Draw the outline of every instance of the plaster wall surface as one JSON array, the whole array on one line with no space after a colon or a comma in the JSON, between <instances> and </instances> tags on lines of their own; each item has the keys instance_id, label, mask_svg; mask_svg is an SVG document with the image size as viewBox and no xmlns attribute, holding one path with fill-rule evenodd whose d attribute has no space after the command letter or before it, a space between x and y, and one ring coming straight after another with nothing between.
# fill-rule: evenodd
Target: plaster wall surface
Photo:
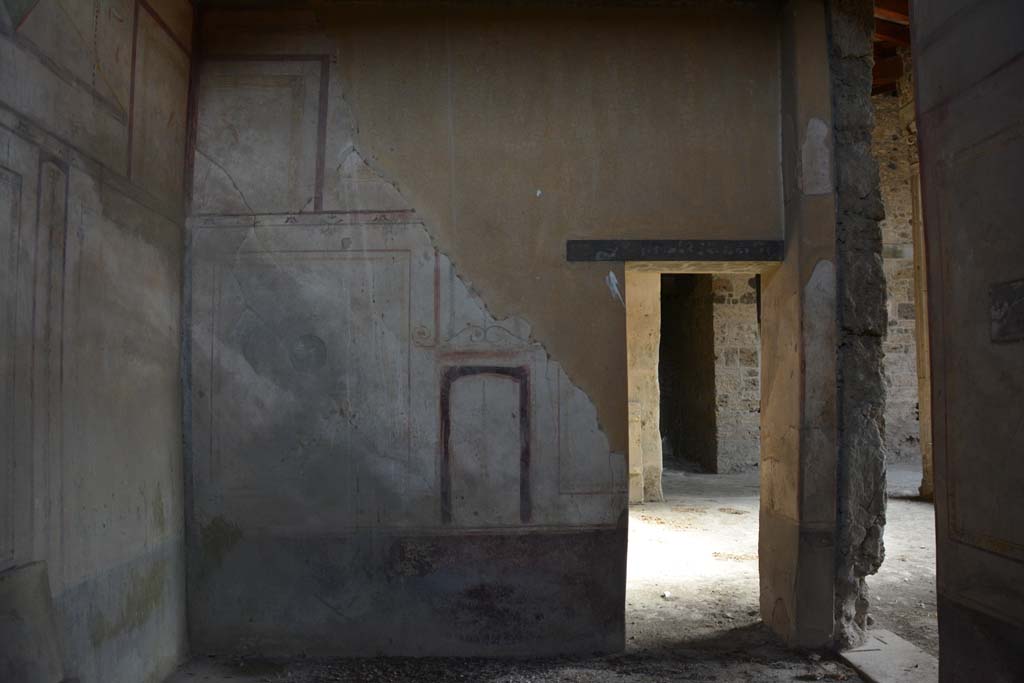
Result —
<instances>
[{"instance_id":1,"label":"plaster wall surface","mask_svg":"<svg viewBox=\"0 0 1024 683\"><path fill-rule=\"evenodd\" d=\"M535 335L593 400L613 449L624 452L628 433L621 398L625 381L624 320L621 304L607 287L608 264L565 264L565 239L658 238L780 239L783 233L779 167L778 40L776 9L769 5L713 2L680 8L530 9L411 9L397 15L370 9L272 13L212 12L204 19L208 56L301 54L330 60L322 211L413 207L429 227L436 246L452 260L497 317L516 316L529 320ZM296 167L294 178L267 176L252 184L229 163L225 165L254 212L315 210L315 167ZM194 213L249 212L236 197L228 207L208 205L198 193ZM316 128L305 125L294 132L312 155ZM313 117L316 101L306 101L303 116ZM599 354L577 353L584 345L605 350ZM565 315L565 304L589 314ZM305 94L314 98L313 82L306 80ZM205 174L205 162L199 154L196 172ZM396 203L392 182L406 203ZM614 268L621 289L623 271Z\"/></svg>"},{"instance_id":2,"label":"plaster wall surface","mask_svg":"<svg viewBox=\"0 0 1024 683\"><path fill-rule=\"evenodd\" d=\"M0 569L9 587L25 572L37 571L39 600L3 612L9 617L22 609L50 611L49 648L59 674L88 683L160 681L185 654L183 474L181 457L180 314L184 140L190 56L191 11L186 1L159 3L160 9L127 0L80 3L41 0L37 3L0 3L0 227L3 397L0 412ZM0 645L2 673L20 681L19 653L6 636Z\"/></svg>"},{"instance_id":3,"label":"plaster wall surface","mask_svg":"<svg viewBox=\"0 0 1024 683\"><path fill-rule=\"evenodd\" d=\"M1024 74L1024 7L1015 2L975 2L971 1L914 2L913 51L927 260L937 549L937 580L941 681L981 680L1008 681L1024 678L1024 581L1024 512L1020 504L1020 485L1024 478L1020 401L1024 385L1024 306L1021 258L1024 242L1019 220L1019 195L1023 178L1024 133L1022 129Z\"/></svg>"},{"instance_id":4,"label":"plaster wall surface","mask_svg":"<svg viewBox=\"0 0 1024 683\"><path fill-rule=\"evenodd\" d=\"M424 11L382 15L370 11L212 12L205 17L204 58L199 77L190 224L190 505L189 620L197 648L265 653L523 654L616 650L623 644L627 423L625 300L630 291L621 267L564 263L564 240L573 237L780 237L777 28L773 8L724 3L672 10Z\"/></svg>"},{"instance_id":5,"label":"plaster wall surface","mask_svg":"<svg viewBox=\"0 0 1024 683\"><path fill-rule=\"evenodd\" d=\"M836 570L837 366L836 204L834 167L834 113L831 101L826 11L820 3L796 0L783 6L782 43L782 163L786 217L786 255L780 267L762 275L761 493L759 531L759 576L762 619L787 642L804 646L823 646L831 643L835 629L834 580Z\"/></svg>"},{"instance_id":6,"label":"plaster wall surface","mask_svg":"<svg viewBox=\"0 0 1024 683\"><path fill-rule=\"evenodd\" d=\"M634 269L627 263L626 272L627 361L628 382L627 397L630 435L628 462L629 470L629 502L662 501L662 483L663 459L660 423L661 406L659 376L659 355L662 327L661 273Z\"/></svg>"}]
</instances>

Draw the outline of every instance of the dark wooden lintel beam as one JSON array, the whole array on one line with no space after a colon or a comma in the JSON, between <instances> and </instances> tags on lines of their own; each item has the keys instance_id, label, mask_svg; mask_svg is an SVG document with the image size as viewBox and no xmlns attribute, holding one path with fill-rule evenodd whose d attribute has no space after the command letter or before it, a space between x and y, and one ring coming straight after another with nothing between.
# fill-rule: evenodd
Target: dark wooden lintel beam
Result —
<instances>
[{"instance_id":1,"label":"dark wooden lintel beam","mask_svg":"<svg viewBox=\"0 0 1024 683\"><path fill-rule=\"evenodd\" d=\"M707 262L782 262L785 243L781 240L569 240L566 244L566 259L573 262L646 261Z\"/></svg>"}]
</instances>

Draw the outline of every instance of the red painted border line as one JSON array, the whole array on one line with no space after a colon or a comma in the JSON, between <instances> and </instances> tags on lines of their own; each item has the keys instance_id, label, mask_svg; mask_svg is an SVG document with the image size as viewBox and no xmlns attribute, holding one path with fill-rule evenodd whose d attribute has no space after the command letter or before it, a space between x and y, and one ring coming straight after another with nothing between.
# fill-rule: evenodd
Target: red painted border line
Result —
<instances>
[{"instance_id":1,"label":"red painted border line","mask_svg":"<svg viewBox=\"0 0 1024 683\"><path fill-rule=\"evenodd\" d=\"M320 64L320 76L318 114L317 149L314 194L314 211L323 211L323 196L325 180L325 166L328 105L329 75L330 64L328 56L322 56Z\"/></svg>"},{"instance_id":2,"label":"red painted border line","mask_svg":"<svg viewBox=\"0 0 1024 683\"><path fill-rule=\"evenodd\" d=\"M187 104L186 121L186 136L183 181L183 193L186 218L192 215L194 187L195 153L198 133L198 93L202 52L200 44L190 61L190 73ZM201 36L201 14L197 8L193 8L192 34L193 44L195 46L197 37Z\"/></svg>"},{"instance_id":3,"label":"red painted border line","mask_svg":"<svg viewBox=\"0 0 1024 683\"><path fill-rule=\"evenodd\" d=\"M329 55L323 54L306 54L284 53L280 54L268 53L225 53L221 54L213 54L204 56L204 61L208 62L225 61L240 61L244 62L251 61L265 61L269 62L276 61L321 61L329 58Z\"/></svg>"},{"instance_id":4,"label":"red painted border line","mask_svg":"<svg viewBox=\"0 0 1024 683\"><path fill-rule=\"evenodd\" d=\"M92 97L96 105L114 118L120 123L125 124L127 119L127 109L122 103L103 94L90 83L79 77L64 66L49 56L35 43L24 35L14 35L9 38L15 46L29 54L37 60L55 76L71 86L79 88Z\"/></svg>"},{"instance_id":5,"label":"red painted border line","mask_svg":"<svg viewBox=\"0 0 1024 683\"><path fill-rule=\"evenodd\" d=\"M41 0L36 0L32 5L26 12L18 23L14 28L14 33L21 29L25 22L38 6Z\"/></svg>"},{"instance_id":6,"label":"red painted border line","mask_svg":"<svg viewBox=\"0 0 1024 683\"><path fill-rule=\"evenodd\" d=\"M130 182L132 177L133 155L134 119L134 107L136 72L139 14L139 0L136 0L134 5L132 29L130 83L128 108L126 176Z\"/></svg>"},{"instance_id":7,"label":"red painted border line","mask_svg":"<svg viewBox=\"0 0 1024 683\"><path fill-rule=\"evenodd\" d=\"M381 214L416 214L416 209L366 209L360 210L347 210L305 211L301 212L292 211L248 213L210 213L196 214L196 217L222 217L226 218L259 216L264 217L281 217L300 216L305 217L323 215Z\"/></svg>"},{"instance_id":8,"label":"red painted border line","mask_svg":"<svg viewBox=\"0 0 1024 683\"><path fill-rule=\"evenodd\" d=\"M445 367L441 378L440 396L441 430L441 510L442 524L447 525L452 522L452 459L450 439L451 435L451 397L452 385L462 377L481 375L492 375L506 377L519 384L520 435L520 522L526 524L530 522L532 515L530 477L531 451L530 447L531 433L530 411L531 407L530 375L528 366L454 365Z\"/></svg>"},{"instance_id":9,"label":"red painted border line","mask_svg":"<svg viewBox=\"0 0 1024 683\"><path fill-rule=\"evenodd\" d=\"M440 343L441 335L442 335L440 318L441 312L441 277L440 254L435 248L434 253L435 259L433 276L434 280L433 285L433 299L434 309L433 313L434 329L434 338L432 346L437 347Z\"/></svg>"}]
</instances>

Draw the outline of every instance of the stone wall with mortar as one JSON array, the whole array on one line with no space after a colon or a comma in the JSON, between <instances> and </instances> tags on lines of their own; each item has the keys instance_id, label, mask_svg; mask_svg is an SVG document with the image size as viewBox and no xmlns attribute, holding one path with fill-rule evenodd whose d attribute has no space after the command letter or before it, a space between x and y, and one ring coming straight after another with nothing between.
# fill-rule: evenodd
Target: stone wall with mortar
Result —
<instances>
[{"instance_id":1,"label":"stone wall with mortar","mask_svg":"<svg viewBox=\"0 0 1024 683\"><path fill-rule=\"evenodd\" d=\"M918 398L913 229L914 201L911 188L911 156L909 134L901 118L901 99L891 94L880 94L872 97L875 121L872 143L873 154L879 166L880 189L886 217L880 222L883 246L883 263L886 280L887 331L883 346L886 389L885 438L887 456L891 461L920 458L920 436L918 420Z\"/></svg>"},{"instance_id":2,"label":"stone wall with mortar","mask_svg":"<svg viewBox=\"0 0 1024 683\"><path fill-rule=\"evenodd\" d=\"M64 1L0 2L0 312L0 371L3 375L0 432L0 627L0 679L44 680L20 665L86 683L149 683L162 680L185 655L185 592L180 364L180 303L183 243L183 175L193 10L187 0L150 3L140 0ZM26 659L18 649L21 635L34 650Z\"/></svg>"},{"instance_id":3,"label":"stone wall with mortar","mask_svg":"<svg viewBox=\"0 0 1024 683\"><path fill-rule=\"evenodd\" d=\"M714 345L714 363L717 446L716 472L725 473L747 470L757 466L760 458L760 352L761 348L757 306L757 293L751 275L714 275L712 281Z\"/></svg>"},{"instance_id":4,"label":"stone wall with mortar","mask_svg":"<svg viewBox=\"0 0 1024 683\"><path fill-rule=\"evenodd\" d=\"M623 268L564 262L564 241L576 237L774 238L781 235L778 154L778 38L773 7L725 2L648 10L422 9L399 15L362 9L259 13L213 12L205 17L204 61L199 77L190 228L190 527L199 541L189 549L190 624L197 648L265 653L528 654L614 650L623 647L627 432Z\"/></svg>"},{"instance_id":5,"label":"stone wall with mortar","mask_svg":"<svg viewBox=\"0 0 1024 683\"><path fill-rule=\"evenodd\" d=\"M842 648L858 644L864 637L869 602L865 577L877 571L884 557L882 535L885 523L885 416L886 392L883 371L883 341L886 329L885 280L882 257L882 233L878 223L884 218L877 163L872 155L873 110L871 98L872 70L873 3L869 0L832 0L829 5L831 83L834 119L837 209L836 242L839 328L838 361L838 411L839 417L835 557L835 643Z\"/></svg>"}]
</instances>

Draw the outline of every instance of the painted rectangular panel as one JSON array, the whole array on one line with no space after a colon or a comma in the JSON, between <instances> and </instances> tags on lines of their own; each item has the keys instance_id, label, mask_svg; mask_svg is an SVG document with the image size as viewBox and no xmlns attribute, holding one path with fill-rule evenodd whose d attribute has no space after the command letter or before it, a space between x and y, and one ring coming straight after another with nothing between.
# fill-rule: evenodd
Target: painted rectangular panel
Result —
<instances>
[{"instance_id":1,"label":"painted rectangular panel","mask_svg":"<svg viewBox=\"0 0 1024 683\"><path fill-rule=\"evenodd\" d=\"M937 581L941 680L1022 680L1024 669L1024 588L1020 580L1024 558L1024 516L1020 502L1024 478L1024 420L1019 401L1024 393L1024 355L1020 341L1011 340L1014 295L1008 284L1023 279L1024 230L1020 226L1020 189L1024 184L1024 98L1024 45L1020 44L1024 5L1013 0L912 0L912 40L921 172L924 244L927 251L929 347L937 545Z\"/></svg>"},{"instance_id":2,"label":"painted rectangular panel","mask_svg":"<svg viewBox=\"0 0 1024 683\"><path fill-rule=\"evenodd\" d=\"M302 528L306 523L333 529L388 522L399 506L409 454L409 293L410 267L408 250L353 252L279 252L246 254L217 268L213 317L217 324L213 344L211 477L225 496L225 515L255 528Z\"/></svg>"},{"instance_id":3,"label":"painted rectangular panel","mask_svg":"<svg viewBox=\"0 0 1024 683\"><path fill-rule=\"evenodd\" d=\"M559 493L610 493L616 490L612 462L608 449L607 438L600 429L596 419L596 409L587 396L573 385L567 376L559 369L557 373L557 397L558 487Z\"/></svg>"},{"instance_id":4,"label":"painted rectangular panel","mask_svg":"<svg viewBox=\"0 0 1024 683\"><path fill-rule=\"evenodd\" d=\"M133 0L96 0L89 2L67 2L63 0L39 0L18 29L17 36L24 40L23 45L78 88L95 94L107 108L126 117L129 108L134 4Z\"/></svg>"},{"instance_id":5,"label":"painted rectangular panel","mask_svg":"<svg viewBox=\"0 0 1024 683\"><path fill-rule=\"evenodd\" d=\"M140 12L138 26L131 148L131 176L134 181L150 192L176 206L180 206L183 179L189 75L189 58L148 12Z\"/></svg>"},{"instance_id":6,"label":"painted rectangular panel","mask_svg":"<svg viewBox=\"0 0 1024 683\"><path fill-rule=\"evenodd\" d=\"M917 106L922 113L964 94L965 89L1013 61L1020 53L1020 37L1024 29L1024 6L1017 0L954 0L944 1L915 2L914 21L917 31L914 41L920 40L922 55L929 67L925 69L915 69L915 77L920 79ZM943 14L942 4L956 13L945 25L933 26L932 30L925 30L931 17ZM984 36L984 49L978 49L977 36ZM918 6L927 17L921 20L917 18ZM970 53L971 59L961 58Z\"/></svg>"},{"instance_id":7,"label":"painted rectangular panel","mask_svg":"<svg viewBox=\"0 0 1024 683\"><path fill-rule=\"evenodd\" d=\"M15 377L17 338L18 278L18 239L20 220L21 175L5 168L0 168L0 244L4 245L0 257L0 337L0 419L0 483L3 487L3 507L0 511L0 569L10 563L14 558L15 490L18 456L15 434L16 427L15 402Z\"/></svg>"},{"instance_id":8,"label":"painted rectangular panel","mask_svg":"<svg viewBox=\"0 0 1024 683\"><path fill-rule=\"evenodd\" d=\"M39 488L54 501L62 497L64 475L62 454L63 420L62 380L65 264L69 176L67 166L52 158L44 158L39 162L37 196L35 271L36 294L33 298L33 338L43 341L34 345L31 363L34 370L31 412L33 425L32 448L36 462L46 463L36 475L46 484ZM63 520L58 520L55 505L38 518L36 533L40 532L43 524L53 524L55 528L48 531L50 557L60 557L64 551L64 533ZM54 574L54 591L63 589L62 571Z\"/></svg>"},{"instance_id":9,"label":"painted rectangular panel","mask_svg":"<svg viewBox=\"0 0 1024 683\"><path fill-rule=\"evenodd\" d=\"M40 213L51 223L49 263L45 277L50 278L49 313L52 355L47 375L51 403L47 410L50 458L59 464L59 478L64 486L52 499L64 503L51 512L62 524L62 575L55 592L96 578L116 566L135 561L164 543L172 544L181 540L181 487L180 346L181 238L179 225L161 217L112 186L73 167L67 173L67 204L63 198L63 176L53 174L61 193L50 191L45 168Z\"/></svg>"},{"instance_id":10,"label":"painted rectangular panel","mask_svg":"<svg viewBox=\"0 0 1024 683\"><path fill-rule=\"evenodd\" d=\"M467 289L447 257L440 256L438 278L438 308L441 345L447 349L474 350L487 349L493 351L501 350L510 352L527 348L532 344L530 326L523 319L510 317L495 321L478 296Z\"/></svg>"},{"instance_id":11,"label":"painted rectangular panel","mask_svg":"<svg viewBox=\"0 0 1024 683\"><path fill-rule=\"evenodd\" d=\"M1023 178L1019 161L1024 155L1024 128L1015 126L952 155L943 172L943 179L958 192L943 197L944 216L957 237L944 236L945 240L967 239L944 264L949 280L958 284L943 289L944 318L957 324L956 332L945 339L948 369L946 402L948 451L946 479L953 535L966 543L1019 560L1024 560L1024 528L1020 515L1010 514L1006 502L1018 500L1024 485L1024 469L1018 466L1020 453L1024 452L1024 431L1019 410L998 418L998 413L979 408L979 394L994 404L1011 405L1019 400L1024 372L1024 355L1019 344L998 342L993 332L1013 337L1013 315L1020 316L1021 292L1013 296L1013 276L1021 275L1020 252L1002 231L1019 230L1018 194ZM1000 325L993 320L995 298L1002 300ZM993 288L993 281L1012 283Z\"/></svg>"},{"instance_id":12,"label":"painted rectangular panel","mask_svg":"<svg viewBox=\"0 0 1024 683\"><path fill-rule=\"evenodd\" d=\"M193 187L193 211L197 214L223 213L230 214L269 213L312 210L316 203L321 111L320 96L322 62L319 58L279 61L268 60L212 61L206 63L199 78L199 115Z\"/></svg>"},{"instance_id":13,"label":"painted rectangular panel","mask_svg":"<svg viewBox=\"0 0 1024 683\"><path fill-rule=\"evenodd\" d=\"M518 525L520 513L520 462L521 444L519 403L520 391L519 382L511 376L479 374L461 378L452 384L450 399L450 449L452 523L458 526L469 527Z\"/></svg>"},{"instance_id":14,"label":"painted rectangular panel","mask_svg":"<svg viewBox=\"0 0 1024 683\"><path fill-rule=\"evenodd\" d=\"M199 543L192 557L188 610L193 643L207 651L235 651L242 642L260 642L264 653L356 654L368 651L406 655L592 651L621 648L625 545L622 495L560 496L557 490L555 363L530 338L526 324L495 320L434 251L426 229L418 222L341 214L258 216L206 216L192 221L190 476L194 484L189 524ZM443 444L451 446L451 467L445 476ZM592 460L608 469L607 447ZM535 509L531 508L530 470L535 474ZM442 517L446 489L452 515Z\"/></svg>"},{"instance_id":15,"label":"painted rectangular panel","mask_svg":"<svg viewBox=\"0 0 1024 683\"><path fill-rule=\"evenodd\" d=\"M1 39L0 44L0 64L5 65L0 71L0 93L4 93L4 104L15 112L28 118L32 123L65 140L73 140L76 148L111 169L121 171L126 167L127 116L121 109L69 77L67 73L20 41ZM33 87L24 87L24 83L31 83Z\"/></svg>"}]
</instances>

